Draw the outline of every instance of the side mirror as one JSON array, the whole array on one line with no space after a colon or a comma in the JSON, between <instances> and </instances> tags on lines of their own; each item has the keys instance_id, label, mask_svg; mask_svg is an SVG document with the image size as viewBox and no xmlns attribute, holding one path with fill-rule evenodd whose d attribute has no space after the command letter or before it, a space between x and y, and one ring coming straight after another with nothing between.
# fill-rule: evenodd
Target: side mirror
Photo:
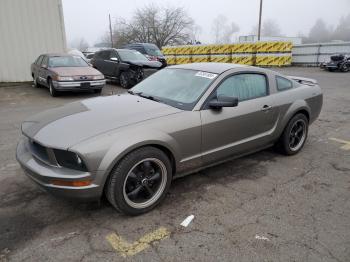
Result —
<instances>
[{"instance_id":1,"label":"side mirror","mask_svg":"<svg viewBox=\"0 0 350 262\"><path fill-rule=\"evenodd\" d=\"M110 60L113 61L118 62L120 60L116 57L111 57Z\"/></svg>"},{"instance_id":2,"label":"side mirror","mask_svg":"<svg viewBox=\"0 0 350 262\"><path fill-rule=\"evenodd\" d=\"M238 99L237 97L219 96L216 98L212 99L209 103L209 107L213 109L220 109L224 107L236 107L238 104Z\"/></svg>"},{"instance_id":3,"label":"side mirror","mask_svg":"<svg viewBox=\"0 0 350 262\"><path fill-rule=\"evenodd\" d=\"M41 65L42 68L47 69L48 67L48 66L44 64L45 65Z\"/></svg>"}]
</instances>

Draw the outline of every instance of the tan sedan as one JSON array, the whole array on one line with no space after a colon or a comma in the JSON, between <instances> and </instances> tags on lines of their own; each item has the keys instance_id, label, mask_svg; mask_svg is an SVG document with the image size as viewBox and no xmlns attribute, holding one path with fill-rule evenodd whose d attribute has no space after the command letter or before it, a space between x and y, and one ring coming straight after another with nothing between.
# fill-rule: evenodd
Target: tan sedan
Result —
<instances>
[{"instance_id":1,"label":"tan sedan","mask_svg":"<svg viewBox=\"0 0 350 262\"><path fill-rule=\"evenodd\" d=\"M103 74L97 70L93 68L81 57L67 54L44 54L39 56L31 66L31 72L35 87L43 86L48 87L52 96L57 96L60 91L85 91L92 90L96 93L100 93L105 84L105 79Z\"/></svg>"}]
</instances>

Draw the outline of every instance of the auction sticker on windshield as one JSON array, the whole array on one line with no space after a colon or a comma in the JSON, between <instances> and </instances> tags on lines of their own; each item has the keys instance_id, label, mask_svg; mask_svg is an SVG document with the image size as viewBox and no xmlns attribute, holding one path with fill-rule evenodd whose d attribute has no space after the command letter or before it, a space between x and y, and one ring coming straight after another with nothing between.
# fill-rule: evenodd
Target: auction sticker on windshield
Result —
<instances>
[{"instance_id":1,"label":"auction sticker on windshield","mask_svg":"<svg viewBox=\"0 0 350 262\"><path fill-rule=\"evenodd\" d=\"M196 73L195 76L202 77L210 79L213 79L218 75L216 74L205 72L200 71Z\"/></svg>"}]
</instances>

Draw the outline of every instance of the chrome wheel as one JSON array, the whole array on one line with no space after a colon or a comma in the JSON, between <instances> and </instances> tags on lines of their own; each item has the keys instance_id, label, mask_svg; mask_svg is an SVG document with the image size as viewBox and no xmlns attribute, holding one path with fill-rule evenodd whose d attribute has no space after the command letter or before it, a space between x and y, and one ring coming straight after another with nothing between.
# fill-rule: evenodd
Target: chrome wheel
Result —
<instances>
[{"instance_id":1,"label":"chrome wheel","mask_svg":"<svg viewBox=\"0 0 350 262\"><path fill-rule=\"evenodd\" d=\"M289 139L289 147L291 151L298 151L302 146L306 138L306 124L304 120L302 119L298 119L300 120L295 121L293 125L290 130Z\"/></svg>"},{"instance_id":2,"label":"chrome wheel","mask_svg":"<svg viewBox=\"0 0 350 262\"><path fill-rule=\"evenodd\" d=\"M128 173L124 181L123 190L123 195L126 202L131 207L139 209L148 207L155 203L162 195L167 183L167 170L165 164L160 160L156 158L148 158L140 161L133 166Z\"/></svg>"}]
</instances>

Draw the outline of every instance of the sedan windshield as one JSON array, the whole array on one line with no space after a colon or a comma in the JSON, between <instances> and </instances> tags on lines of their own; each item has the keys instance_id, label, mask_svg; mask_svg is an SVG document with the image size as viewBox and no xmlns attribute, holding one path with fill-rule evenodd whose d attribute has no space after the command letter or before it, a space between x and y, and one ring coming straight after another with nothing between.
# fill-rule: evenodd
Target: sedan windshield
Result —
<instances>
[{"instance_id":1,"label":"sedan windshield","mask_svg":"<svg viewBox=\"0 0 350 262\"><path fill-rule=\"evenodd\" d=\"M195 105L202 95L207 89L211 83L217 76L216 74L192 70L178 69L164 69L147 78L135 86L131 91L135 94L140 94L144 97L152 97L154 100L166 103L172 106L185 110L192 110Z\"/></svg>"},{"instance_id":2,"label":"sedan windshield","mask_svg":"<svg viewBox=\"0 0 350 262\"><path fill-rule=\"evenodd\" d=\"M121 58L121 60L126 61L148 61L148 60L144 55L137 51L131 50L119 50L118 53Z\"/></svg>"},{"instance_id":3,"label":"sedan windshield","mask_svg":"<svg viewBox=\"0 0 350 262\"><path fill-rule=\"evenodd\" d=\"M57 56L53 57L50 57L49 60L49 67L87 67L89 66L85 60L78 56Z\"/></svg>"}]
</instances>

